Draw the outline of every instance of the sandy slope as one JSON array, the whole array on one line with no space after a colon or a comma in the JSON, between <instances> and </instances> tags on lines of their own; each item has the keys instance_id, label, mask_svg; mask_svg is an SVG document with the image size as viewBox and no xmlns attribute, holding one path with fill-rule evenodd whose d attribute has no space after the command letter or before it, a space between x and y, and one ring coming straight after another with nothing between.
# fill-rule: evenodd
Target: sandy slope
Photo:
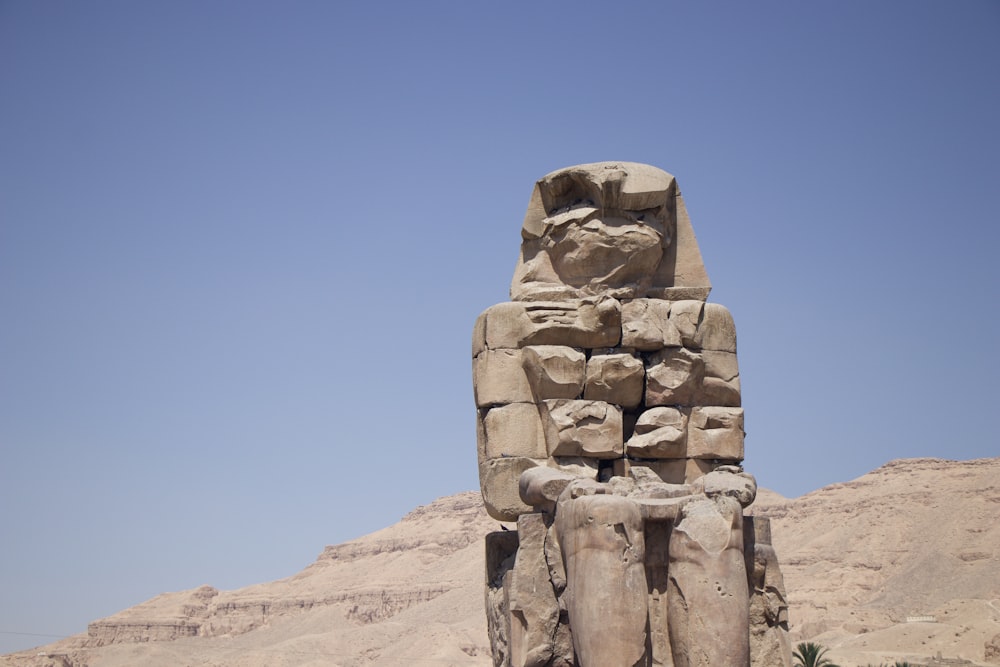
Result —
<instances>
[{"instance_id":1,"label":"sandy slope","mask_svg":"<svg viewBox=\"0 0 1000 667\"><path fill-rule=\"evenodd\" d=\"M943 656L982 662L984 642L1000 632L1000 613L989 601L1000 607L1000 458L959 462L930 459L896 460L851 482L832 485L793 500L762 496L754 511L772 517L775 546L782 561L792 609L795 639L812 639L833 647L832 657L845 665L900 658L918 661L941 652ZM907 617L934 616L935 623L906 623Z\"/></svg>"},{"instance_id":2,"label":"sandy slope","mask_svg":"<svg viewBox=\"0 0 1000 667\"><path fill-rule=\"evenodd\" d=\"M483 534L500 526L485 515L477 493L463 493L416 509L395 525L350 542L327 548L312 565L290 578L227 592L208 587L160 596L90 625L88 632L35 650L0 658L0 665L97 667L202 665L217 667L254 666L359 665L490 665L482 606ZM983 663L983 644L1000 630L1000 458L961 462L926 459L894 461L852 482L829 486L793 500L762 489L753 512L772 518L775 545L781 559L792 608L793 640L812 639L832 647L831 656L843 667L900 659L923 661L936 653ZM935 622L906 622L916 616L933 617Z\"/></svg>"}]
</instances>

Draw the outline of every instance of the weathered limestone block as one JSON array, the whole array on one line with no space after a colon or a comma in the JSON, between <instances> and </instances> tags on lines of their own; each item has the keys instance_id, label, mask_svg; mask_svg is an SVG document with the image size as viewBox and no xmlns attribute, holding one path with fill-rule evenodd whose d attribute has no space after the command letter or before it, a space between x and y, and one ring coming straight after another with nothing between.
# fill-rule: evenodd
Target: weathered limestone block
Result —
<instances>
[{"instance_id":1,"label":"weathered limestone block","mask_svg":"<svg viewBox=\"0 0 1000 667\"><path fill-rule=\"evenodd\" d=\"M699 402L709 405L736 407L741 406L740 383L737 358L735 353L725 351L703 350L700 354L705 364L705 376L702 387L698 395Z\"/></svg>"},{"instance_id":2,"label":"weathered limestone block","mask_svg":"<svg viewBox=\"0 0 1000 667\"><path fill-rule=\"evenodd\" d=\"M510 302L498 304L486 310L483 340L488 349L518 348L531 345L563 345L579 348L617 347L621 337L621 322L620 303L615 299L604 297L592 297L558 302Z\"/></svg>"},{"instance_id":3,"label":"weathered limestone block","mask_svg":"<svg viewBox=\"0 0 1000 667\"><path fill-rule=\"evenodd\" d=\"M479 462L479 473L484 503L490 516L500 521L515 521L519 515L532 511L532 508L524 503L519 496L518 487L520 476L525 470L540 465L538 461L525 457L512 457L486 459Z\"/></svg>"},{"instance_id":4,"label":"weathered limestone block","mask_svg":"<svg viewBox=\"0 0 1000 667\"><path fill-rule=\"evenodd\" d=\"M522 367L522 351L517 349L487 349L473 359L473 386L477 408L519 402L533 402L533 397L529 383Z\"/></svg>"},{"instance_id":5,"label":"weathered limestone block","mask_svg":"<svg viewBox=\"0 0 1000 667\"><path fill-rule=\"evenodd\" d=\"M472 357L474 358L479 355L482 351L486 349L486 329L487 311L483 311L477 318L474 324L472 336Z\"/></svg>"},{"instance_id":6,"label":"weathered limestone block","mask_svg":"<svg viewBox=\"0 0 1000 667\"><path fill-rule=\"evenodd\" d=\"M566 567L567 584L563 597L571 626L576 659L579 667L633 667L645 656L647 605L647 585L645 580L643 521L637 504L623 497L602 494L577 496L565 492L559 502L556 518L556 528Z\"/></svg>"},{"instance_id":7,"label":"weathered limestone block","mask_svg":"<svg viewBox=\"0 0 1000 667\"><path fill-rule=\"evenodd\" d=\"M645 376L644 366L641 360L630 354L616 352L603 354L595 352L586 363L586 380L583 397L587 400L603 401L629 409L639 406L642 400Z\"/></svg>"},{"instance_id":8,"label":"weathered limestone block","mask_svg":"<svg viewBox=\"0 0 1000 667\"><path fill-rule=\"evenodd\" d=\"M638 466L648 468L662 481L671 484L689 484L696 483L721 465L728 464L738 464L740 459L728 459L724 460L687 458L675 459L657 459L634 457L634 458L614 461L613 474L617 476L627 476L632 469Z\"/></svg>"},{"instance_id":9,"label":"weathered limestone block","mask_svg":"<svg viewBox=\"0 0 1000 667\"><path fill-rule=\"evenodd\" d=\"M713 471L722 463L737 463L742 459L726 459L719 461L711 459L698 459L688 457L684 463L683 476L682 480L686 483L693 483L703 478L709 473Z\"/></svg>"},{"instance_id":10,"label":"weathered limestone block","mask_svg":"<svg viewBox=\"0 0 1000 667\"><path fill-rule=\"evenodd\" d=\"M621 312L622 324L622 345L644 351L653 351L666 347L682 346L680 333L674 324L669 320L670 302L658 299L634 299L623 303Z\"/></svg>"},{"instance_id":11,"label":"weathered limestone block","mask_svg":"<svg viewBox=\"0 0 1000 667\"><path fill-rule=\"evenodd\" d=\"M543 514L531 513L519 516L517 532L520 544L509 582L509 606L511 614L510 649L512 667L546 666L554 655L556 632L559 621L559 605L550 579L545 550L545 541L548 529Z\"/></svg>"},{"instance_id":12,"label":"weathered limestone block","mask_svg":"<svg viewBox=\"0 0 1000 667\"><path fill-rule=\"evenodd\" d=\"M735 325L731 314L728 309L720 304L710 303L704 303L701 320L694 338L695 347L706 350L729 352L735 354L737 350Z\"/></svg>"},{"instance_id":13,"label":"weathered limestone block","mask_svg":"<svg viewBox=\"0 0 1000 667\"><path fill-rule=\"evenodd\" d=\"M675 458L656 459L633 456L629 458L614 460L612 468L614 476L620 477L629 475L637 468L647 468L662 481L671 484L699 484L706 475L725 465L736 465L740 464L740 459L715 459Z\"/></svg>"},{"instance_id":14,"label":"weathered limestone block","mask_svg":"<svg viewBox=\"0 0 1000 667\"><path fill-rule=\"evenodd\" d=\"M679 333L682 345L691 348L699 348L696 342L699 323L705 302L697 300L683 300L670 303L669 321Z\"/></svg>"},{"instance_id":15,"label":"weathered limestone block","mask_svg":"<svg viewBox=\"0 0 1000 667\"><path fill-rule=\"evenodd\" d=\"M490 408L482 419L483 423L482 434L484 441L481 449L484 457L489 459L510 456L543 459L547 458L545 435L538 406L531 403L514 403Z\"/></svg>"},{"instance_id":16,"label":"weathered limestone block","mask_svg":"<svg viewBox=\"0 0 1000 667\"><path fill-rule=\"evenodd\" d=\"M742 408L706 406L692 408L688 422L687 447L687 456L697 459L716 459L741 461L744 457L743 442L744 444L743 413Z\"/></svg>"},{"instance_id":17,"label":"weathered limestone block","mask_svg":"<svg viewBox=\"0 0 1000 667\"><path fill-rule=\"evenodd\" d=\"M691 460L685 459L623 459L614 461L613 470L613 475L623 477L628 476L634 467L644 467L648 469L664 482L672 484L682 484L694 478L688 475L688 466Z\"/></svg>"},{"instance_id":18,"label":"weathered limestone block","mask_svg":"<svg viewBox=\"0 0 1000 667\"><path fill-rule=\"evenodd\" d=\"M599 472L599 459L582 456L551 456L548 464L556 469L570 474L577 478L588 479L597 479Z\"/></svg>"},{"instance_id":19,"label":"weathered limestone block","mask_svg":"<svg viewBox=\"0 0 1000 667\"><path fill-rule=\"evenodd\" d=\"M701 389L705 374L705 364L700 355L682 347L674 347L651 354L646 365L646 382L645 403L646 407L663 406L692 405L695 397Z\"/></svg>"},{"instance_id":20,"label":"weathered limestone block","mask_svg":"<svg viewBox=\"0 0 1000 667\"><path fill-rule=\"evenodd\" d=\"M549 456L582 456L600 459L621 457L624 451L621 409L605 402L595 401L555 399L542 401L542 416Z\"/></svg>"},{"instance_id":21,"label":"weathered limestone block","mask_svg":"<svg viewBox=\"0 0 1000 667\"><path fill-rule=\"evenodd\" d=\"M685 347L664 348L665 349L648 355L646 365L646 389L645 402L646 406L663 405L713 405L731 407L737 407L741 404L739 372L735 353L720 351L706 351L698 352Z\"/></svg>"},{"instance_id":22,"label":"weathered limestone block","mask_svg":"<svg viewBox=\"0 0 1000 667\"><path fill-rule=\"evenodd\" d=\"M633 436L626 442L626 453L629 457L664 459L668 458L681 459L686 458L687 417L680 409L668 407L655 407L647 410L640 415L636 423Z\"/></svg>"},{"instance_id":23,"label":"weathered limestone block","mask_svg":"<svg viewBox=\"0 0 1000 667\"><path fill-rule=\"evenodd\" d=\"M749 597L743 549L742 508L736 500L725 496L712 499L693 500L684 506L675 523L669 547L668 591L669 627L674 667L717 667L721 665L740 667L749 665L748 606Z\"/></svg>"},{"instance_id":24,"label":"weathered limestone block","mask_svg":"<svg viewBox=\"0 0 1000 667\"><path fill-rule=\"evenodd\" d=\"M576 399L583 393L587 361L584 353L571 347L551 345L527 346L521 350L523 369L535 400L561 398Z\"/></svg>"}]
</instances>

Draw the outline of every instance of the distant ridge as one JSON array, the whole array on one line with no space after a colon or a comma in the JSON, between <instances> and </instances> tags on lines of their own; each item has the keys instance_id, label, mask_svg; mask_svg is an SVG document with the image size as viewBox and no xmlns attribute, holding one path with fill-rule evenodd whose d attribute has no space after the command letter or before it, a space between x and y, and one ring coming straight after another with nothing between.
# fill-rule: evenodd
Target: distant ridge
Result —
<instances>
[{"instance_id":1,"label":"distant ridge","mask_svg":"<svg viewBox=\"0 0 1000 667\"><path fill-rule=\"evenodd\" d=\"M87 632L46 646L0 658L0 665L82 667L209 665L216 667L336 665L491 665L482 608L483 535L500 525L486 515L478 493L467 491L414 509L397 524L355 540L326 548L312 565L292 577L231 591L219 591L209 586L163 595L90 624ZM925 663L935 654L985 665L985 644L1000 633L1000 458L956 461L923 458L893 461L855 480L834 484L792 500L762 489L752 513L771 517L773 537L789 590L793 640L816 640L832 648L830 656L843 667L903 659Z\"/></svg>"},{"instance_id":2,"label":"distant ridge","mask_svg":"<svg viewBox=\"0 0 1000 667\"><path fill-rule=\"evenodd\" d=\"M795 640L811 639L836 648L830 655L840 666L901 659L919 662L937 654L985 663L984 645L1000 632L1000 458L954 461L932 458L894 460L850 482L834 484L792 500L771 500L763 493L753 511L772 518L773 538L787 582ZM936 623L905 623L909 616L934 616Z\"/></svg>"}]
</instances>

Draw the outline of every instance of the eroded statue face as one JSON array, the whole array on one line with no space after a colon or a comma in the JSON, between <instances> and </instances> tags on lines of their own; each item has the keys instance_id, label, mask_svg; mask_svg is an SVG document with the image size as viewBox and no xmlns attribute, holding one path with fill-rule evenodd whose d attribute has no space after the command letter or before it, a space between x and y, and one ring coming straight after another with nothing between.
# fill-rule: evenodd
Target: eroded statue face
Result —
<instances>
[{"instance_id":1,"label":"eroded statue face","mask_svg":"<svg viewBox=\"0 0 1000 667\"><path fill-rule=\"evenodd\" d=\"M598 163L555 172L538 182L534 209L530 209L523 228L523 265L516 281L526 285L535 284L563 285L591 292L611 289L639 287L649 283L671 242L671 215L672 178L664 172L641 165L618 163Z\"/></svg>"},{"instance_id":2,"label":"eroded statue face","mask_svg":"<svg viewBox=\"0 0 1000 667\"><path fill-rule=\"evenodd\" d=\"M540 245L548 253L553 269L563 283L576 287L599 285L614 288L636 283L649 276L661 260L666 243L664 224L652 211L617 211L601 210L591 205L580 205L560 210L543 221L544 229Z\"/></svg>"}]
</instances>

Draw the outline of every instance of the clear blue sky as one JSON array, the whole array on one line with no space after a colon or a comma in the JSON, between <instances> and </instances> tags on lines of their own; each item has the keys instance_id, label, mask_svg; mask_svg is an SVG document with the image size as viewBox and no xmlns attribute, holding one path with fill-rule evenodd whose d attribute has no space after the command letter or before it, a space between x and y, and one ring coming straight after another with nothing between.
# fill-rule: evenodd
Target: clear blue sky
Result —
<instances>
[{"instance_id":1,"label":"clear blue sky","mask_svg":"<svg viewBox=\"0 0 1000 667\"><path fill-rule=\"evenodd\" d=\"M324 547L387 526L418 504L477 486L469 349L472 324L479 311L506 298L533 181L559 166L602 160L648 161L678 176L715 290L709 299L729 306L738 324L749 467L761 484L791 497L860 475L893 458L927 456L963 459L1000 455L996 430L1000 278L1000 3L994 2L501 2L92 2L0 0L0 632L64 634L156 594L208 584L227 589L292 575ZM45 643L49 638L0 633L0 652Z\"/></svg>"}]
</instances>

